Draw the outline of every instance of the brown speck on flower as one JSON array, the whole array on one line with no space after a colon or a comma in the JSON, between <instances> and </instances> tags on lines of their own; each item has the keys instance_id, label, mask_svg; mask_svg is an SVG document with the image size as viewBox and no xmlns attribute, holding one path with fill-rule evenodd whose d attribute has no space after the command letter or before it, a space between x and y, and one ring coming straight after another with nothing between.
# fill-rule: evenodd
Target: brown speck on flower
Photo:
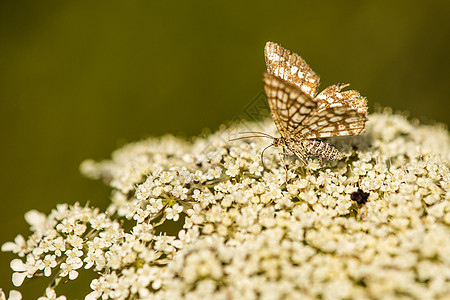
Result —
<instances>
[{"instance_id":1,"label":"brown speck on flower","mask_svg":"<svg viewBox=\"0 0 450 300\"><path fill-rule=\"evenodd\" d=\"M366 203L370 194L370 193L367 192L367 193L360 189L359 189L351 194L351 199L356 202L360 205L362 205Z\"/></svg>"}]
</instances>

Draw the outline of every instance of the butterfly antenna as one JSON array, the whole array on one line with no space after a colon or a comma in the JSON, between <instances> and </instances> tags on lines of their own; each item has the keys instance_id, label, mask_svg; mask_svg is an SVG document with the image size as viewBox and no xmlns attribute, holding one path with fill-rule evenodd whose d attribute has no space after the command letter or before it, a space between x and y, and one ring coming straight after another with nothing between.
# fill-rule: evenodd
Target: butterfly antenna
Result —
<instances>
[{"instance_id":1,"label":"butterfly antenna","mask_svg":"<svg viewBox=\"0 0 450 300\"><path fill-rule=\"evenodd\" d=\"M258 134L262 136L264 136L274 139L276 138L266 133L263 132L259 132L249 131L247 132L239 132L239 134Z\"/></svg>"},{"instance_id":2,"label":"butterfly antenna","mask_svg":"<svg viewBox=\"0 0 450 300\"><path fill-rule=\"evenodd\" d=\"M249 136L241 137L230 139L228 140L231 141L240 140L244 139L253 138L267 138L272 139L269 137L264 136L260 136L254 135L256 136Z\"/></svg>"},{"instance_id":3,"label":"butterfly antenna","mask_svg":"<svg viewBox=\"0 0 450 300\"><path fill-rule=\"evenodd\" d=\"M263 156L265 151L269 148L273 146L273 144L270 144L270 145L264 148L261 153L261 161L264 169L266 169L264 162Z\"/></svg>"}]
</instances>

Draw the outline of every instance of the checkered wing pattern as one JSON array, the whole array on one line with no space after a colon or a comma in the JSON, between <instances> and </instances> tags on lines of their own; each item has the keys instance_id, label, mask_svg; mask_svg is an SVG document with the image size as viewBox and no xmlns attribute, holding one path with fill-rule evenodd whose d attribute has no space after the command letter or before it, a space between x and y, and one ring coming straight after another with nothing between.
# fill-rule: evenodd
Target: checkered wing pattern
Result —
<instances>
[{"instance_id":1,"label":"checkered wing pattern","mask_svg":"<svg viewBox=\"0 0 450 300\"><path fill-rule=\"evenodd\" d=\"M265 90L267 96L272 117L280 134L285 138L293 138L292 133L298 128L303 128L302 122L317 108L317 103L307 94L303 92L296 86L268 73L265 73L263 78L264 82Z\"/></svg>"},{"instance_id":2,"label":"checkered wing pattern","mask_svg":"<svg viewBox=\"0 0 450 300\"><path fill-rule=\"evenodd\" d=\"M321 111L317 110L317 103L308 95L304 93L297 87L275 76L265 73L264 78L265 89L273 119L279 132L284 138L301 139L321 138L335 136L342 136L359 134L365 127L366 116L347 106L341 106L329 107Z\"/></svg>"},{"instance_id":3,"label":"checkered wing pattern","mask_svg":"<svg viewBox=\"0 0 450 300\"><path fill-rule=\"evenodd\" d=\"M357 135L364 129L367 118L367 100L356 91L352 90L340 92L349 84L337 84L330 86L315 97L317 88L319 84L319 78L301 57L272 42L268 42L265 47L265 56L268 73L264 77L265 88L273 118L278 129L283 137L295 139L309 139L339 136Z\"/></svg>"},{"instance_id":4,"label":"checkered wing pattern","mask_svg":"<svg viewBox=\"0 0 450 300\"><path fill-rule=\"evenodd\" d=\"M320 111L318 110L306 117L302 122L302 126L297 128L292 134L295 138L300 139L325 138L327 137L357 135L365 128L365 123L367 120L366 115L358 112L352 108L347 106L337 106L335 107L330 107Z\"/></svg>"},{"instance_id":5,"label":"checkered wing pattern","mask_svg":"<svg viewBox=\"0 0 450 300\"><path fill-rule=\"evenodd\" d=\"M341 92L341 90L350 84L336 84L328 87L319 94L315 99L318 104L318 111L324 110L330 107L342 106L346 106L351 108L362 114L367 114L367 99L361 96L358 92L354 90L350 90Z\"/></svg>"},{"instance_id":6,"label":"checkered wing pattern","mask_svg":"<svg viewBox=\"0 0 450 300\"><path fill-rule=\"evenodd\" d=\"M319 76L315 74L305 61L298 55L289 51L274 43L268 42L265 47L265 59L268 73L282 79L291 84L295 85L312 98L316 95L317 88L319 84Z\"/></svg>"}]
</instances>

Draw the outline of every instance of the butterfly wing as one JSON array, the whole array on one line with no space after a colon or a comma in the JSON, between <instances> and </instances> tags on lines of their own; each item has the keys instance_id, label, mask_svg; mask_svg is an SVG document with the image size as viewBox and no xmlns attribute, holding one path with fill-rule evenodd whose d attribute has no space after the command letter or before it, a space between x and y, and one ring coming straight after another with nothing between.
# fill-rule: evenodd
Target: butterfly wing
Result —
<instances>
[{"instance_id":1,"label":"butterfly wing","mask_svg":"<svg viewBox=\"0 0 450 300\"><path fill-rule=\"evenodd\" d=\"M303 92L296 86L268 73L264 73L264 85L272 117L277 128L281 135L286 138L291 138L294 131L299 128L302 128L302 124L309 114L311 114L317 107L317 103L307 94Z\"/></svg>"},{"instance_id":2,"label":"butterfly wing","mask_svg":"<svg viewBox=\"0 0 450 300\"><path fill-rule=\"evenodd\" d=\"M328 87L318 95L315 99L318 105L317 110L303 121L303 129L299 129L295 131L294 135L300 137L308 139L315 138L321 138L335 136L342 136L357 135L365 128L365 124L367 120L367 99L363 97L356 91L352 90L341 92L341 90L350 84L337 84Z\"/></svg>"},{"instance_id":3,"label":"butterfly wing","mask_svg":"<svg viewBox=\"0 0 450 300\"><path fill-rule=\"evenodd\" d=\"M318 104L318 112L327 109L328 107L341 106L347 106L353 109L362 114L367 114L367 99L359 94L359 92L352 90L341 92L341 90L350 84L336 84L328 87L319 94L315 99Z\"/></svg>"},{"instance_id":4,"label":"butterfly wing","mask_svg":"<svg viewBox=\"0 0 450 300\"><path fill-rule=\"evenodd\" d=\"M319 78L301 57L272 42L268 42L265 47L265 57L268 73L264 77L265 88L274 122L282 136L297 139L308 139L340 136L357 135L364 129L367 118L367 100L356 91L352 90L341 92L341 90L349 84L336 84L327 88L314 98L319 82Z\"/></svg>"},{"instance_id":5,"label":"butterfly wing","mask_svg":"<svg viewBox=\"0 0 450 300\"><path fill-rule=\"evenodd\" d=\"M320 111L316 111L304 119L302 123L302 127L297 128L293 133L296 138L306 139L332 137L333 136L342 136L357 135L365 128L365 124L367 120L367 117L365 113L361 113L350 107L340 105L342 106L335 106L326 108Z\"/></svg>"},{"instance_id":6,"label":"butterfly wing","mask_svg":"<svg viewBox=\"0 0 450 300\"><path fill-rule=\"evenodd\" d=\"M287 82L296 86L312 98L316 95L317 88L319 84L319 76L315 74L305 61L300 56L295 53L293 53L274 43L268 42L265 47L265 59L268 73L283 79Z\"/></svg>"}]
</instances>

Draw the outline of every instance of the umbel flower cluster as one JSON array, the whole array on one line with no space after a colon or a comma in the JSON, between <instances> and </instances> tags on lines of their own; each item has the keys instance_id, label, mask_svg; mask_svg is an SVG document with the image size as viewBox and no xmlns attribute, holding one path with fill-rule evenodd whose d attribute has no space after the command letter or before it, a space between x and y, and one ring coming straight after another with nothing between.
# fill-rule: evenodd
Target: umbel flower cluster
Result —
<instances>
[{"instance_id":1,"label":"umbel flower cluster","mask_svg":"<svg viewBox=\"0 0 450 300\"><path fill-rule=\"evenodd\" d=\"M366 130L359 136L337 138L332 141L348 158L337 162L326 162L322 167L317 160L310 160L306 169L294 158L286 159L288 174L280 163L279 150L272 148L266 151L263 168L260 152L271 140L256 139L229 141L227 129L189 141L170 136L149 139L127 145L113 153L111 160L99 162L87 161L82 164L82 172L88 177L104 180L112 189L111 203L105 212L87 205L58 205L48 216L33 210L26 214L26 219L31 226L32 233L27 239L20 235L12 242L4 243L2 250L15 252L20 257L12 261L13 283L18 287L30 277L45 276L66 281L75 280L82 269L91 269L98 275L86 289L86 299L409 299L450 299L450 138L447 129L436 125L421 125L386 111L370 115ZM277 135L271 119L259 125L262 132ZM55 295L54 285L50 284L41 299L66 299Z\"/></svg>"}]
</instances>

